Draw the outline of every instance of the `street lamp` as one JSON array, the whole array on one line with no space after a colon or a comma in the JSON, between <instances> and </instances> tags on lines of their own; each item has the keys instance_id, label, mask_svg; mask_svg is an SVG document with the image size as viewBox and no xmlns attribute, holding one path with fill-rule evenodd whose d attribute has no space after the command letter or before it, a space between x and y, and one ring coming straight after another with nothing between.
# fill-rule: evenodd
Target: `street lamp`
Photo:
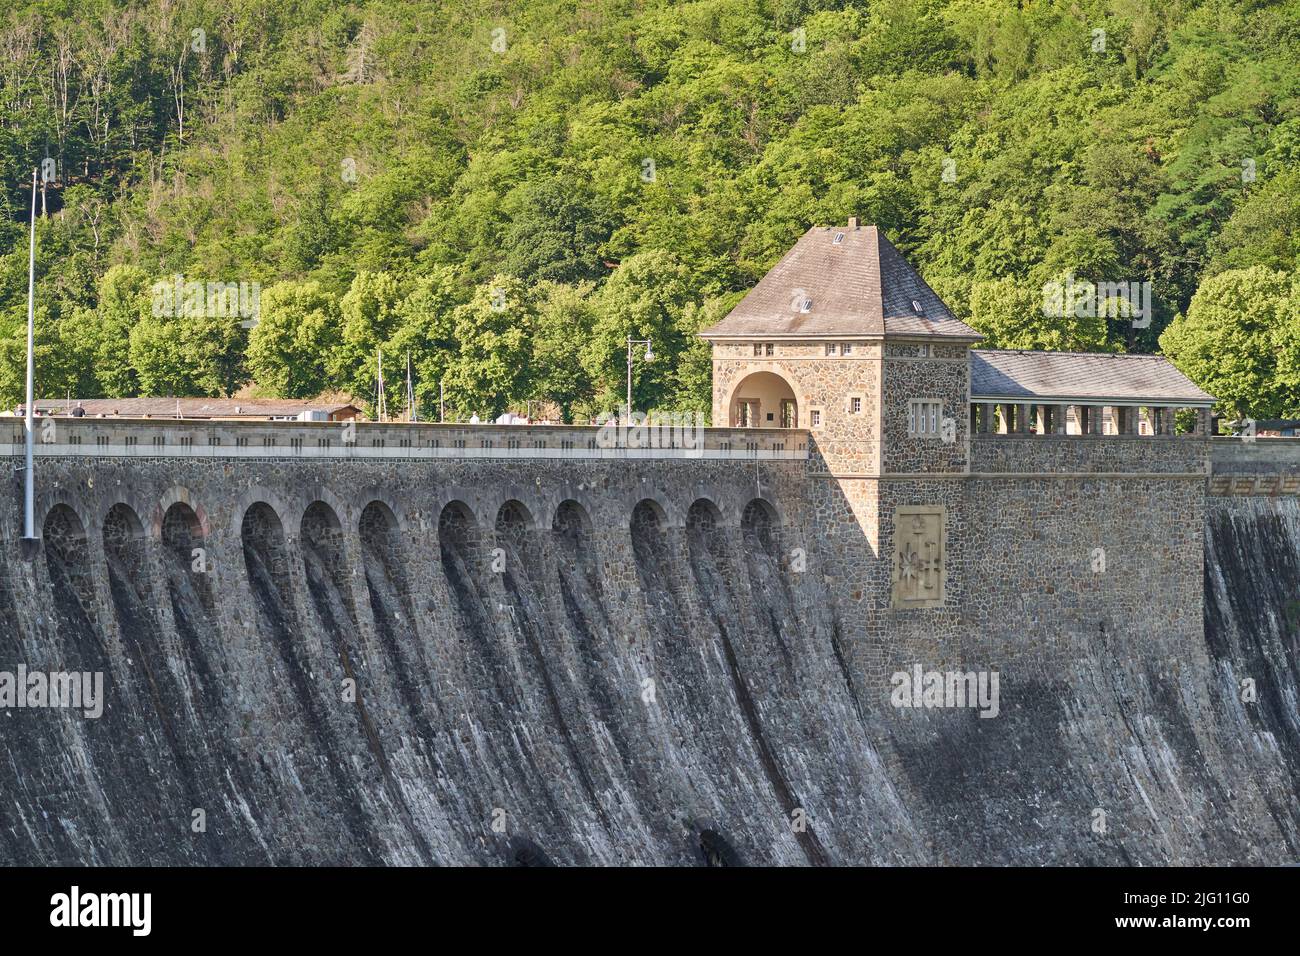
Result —
<instances>
[{"instance_id":1,"label":"street lamp","mask_svg":"<svg viewBox=\"0 0 1300 956\"><path fill-rule=\"evenodd\" d=\"M654 360L650 339L642 340L636 340L629 335L627 339L627 422L630 423L632 411L632 378L634 358L633 353L633 346L645 345L644 362L650 362Z\"/></svg>"},{"instance_id":2,"label":"street lamp","mask_svg":"<svg viewBox=\"0 0 1300 956\"><path fill-rule=\"evenodd\" d=\"M29 285L26 348L26 369L25 448L24 517L23 546L29 552L33 552L36 536L34 521L34 475L33 452L34 412L34 277L36 198L37 172L34 168L32 182L32 204L29 243Z\"/></svg>"}]
</instances>

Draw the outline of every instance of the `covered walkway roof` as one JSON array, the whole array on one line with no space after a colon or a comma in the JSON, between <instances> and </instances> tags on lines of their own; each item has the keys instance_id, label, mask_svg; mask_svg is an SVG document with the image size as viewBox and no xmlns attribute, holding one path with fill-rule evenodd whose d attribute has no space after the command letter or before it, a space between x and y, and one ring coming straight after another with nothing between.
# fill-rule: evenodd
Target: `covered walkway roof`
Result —
<instances>
[{"instance_id":1,"label":"covered walkway roof","mask_svg":"<svg viewBox=\"0 0 1300 956\"><path fill-rule=\"evenodd\" d=\"M1036 402L1069 404L1210 407L1216 399L1195 385L1163 356L1101 353L1084 353L973 349L970 353L971 402Z\"/></svg>"}]
</instances>

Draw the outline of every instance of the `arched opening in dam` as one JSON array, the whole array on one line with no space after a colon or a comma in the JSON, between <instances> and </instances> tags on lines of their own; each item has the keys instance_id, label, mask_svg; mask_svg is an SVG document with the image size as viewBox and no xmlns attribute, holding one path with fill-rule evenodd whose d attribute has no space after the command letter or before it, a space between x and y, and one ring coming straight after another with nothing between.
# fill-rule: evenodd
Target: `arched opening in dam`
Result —
<instances>
[{"instance_id":1,"label":"arched opening in dam","mask_svg":"<svg viewBox=\"0 0 1300 956\"><path fill-rule=\"evenodd\" d=\"M161 689L152 665L161 664L165 667L165 656L161 648L161 637L153 610L145 557L145 537L142 523L134 510L124 503L117 503L109 509L102 523L102 540L111 598L123 645L144 665L147 689L156 696ZM170 713L170 701L159 712Z\"/></svg>"},{"instance_id":2,"label":"arched opening in dam","mask_svg":"<svg viewBox=\"0 0 1300 956\"><path fill-rule=\"evenodd\" d=\"M627 685L640 686L635 673L624 672L620 651L623 641L620 627L611 622L599 570L600 564L591 519L585 507L576 500L566 499L557 508L550 527L555 554L554 563L564 621L573 650L577 681L589 700L601 733L614 745L620 765L632 774L641 758L641 743L648 733L641 723L645 716L644 709L633 704L629 714Z\"/></svg>"},{"instance_id":3,"label":"arched opening in dam","mask_svg":"<svg viewBox=\"0 0 1300 956\"><path fill-rule=\"evenodd\" d=\"M94 624L96 599L84 523L70 506L61 503L54 506L48 513L42 526L42 535L47 571L51 582L56 609L71 632L77 635L81 642L88 644L97 641Z\"/></svg>"},{"instance_id":4,"label":"arched opening in dam","mask_svg":"<svg viewBox=\"0 0 1300 956\"><path fill-rule=\"evenodd\" d=\"M779 523L779 519L773 504L762 498L754 498L745 507L742 513L741 522L742 533L747 545L753 543L770 555L774 555L777 547L776 533Z\"/></svg>"},{"instance_id":5,"label":"arched opening in dam","mask_svg":"<svg viewBox=\"0 0 1300 956\"><path fill-rule=\"evenodd\" d=\"M730 426L742 428L796 428L799 424L799 411L797 398L791 384L779 374L769 371L758 371L745 376L734 386L729 404Z\"/></svg>"},{"instance_id":6,"label":"arched opening in dam","mask_svg":"<svg viewBox=\"0 0 1300 956\"><path fill-rule=\"evenodd\" d=\"M551 537L555 544L556 555L560 562L560 570L577 570L582 572L589 589L598 589L597 569L598 563L594 534L591 528L591 517L581 504L568 497L555 510L555 516L551 520Z\"/></svg>"},{"instance_id":7,"label":"arched opening in dam","mask_svg":"<svg viewBox=\"0 0 1300 956\"><path fill-rule=\"evenodd\" d=\"M106 555L118 561L121 567L136 578L142 571L144 566L144 530L141 522L134 510L124 503L117 503L108 511L103 523L103 544Z\"/></svg>"},{"instance_id":8,"label":"arched opening in dam","mask_svg":"<svg viewBox=\"0 0 1300 956\"><path fill-rule=\"evenodd\" d=\"M667 518L662 506L655 499L645 498L634 507L629 524L630 534L639 577L649 597L668 591L669 577L667 570L670 552L666 535Z\"/></svg>"},{"instance_id":9,"label":"arched opening in dam","mask_svg":"<svg viewBox=\"0 0 1300 956\"><path fill-rule=\"evenodd\" d=\"M373 605L377 593L383 595L382 607L376 610L376 616L408 626L413 626L415 611L409 582L405 569L405 559L397 517L386 502L374 499L362 510L358 529L362 555Z\"/></svg>"},{"instance_id":10,"label":"arched opening in dam","mask_svg":"<svg viewBox=\"0 0 1300 956\"><path fill-rule=\"evenodd\" d=\"M453 500L444 505L439 515L438 530L440 546L445 553L449 549L465 558L476 548L478 527L476 518L468 505L461 500Z\"/></svg>"},{"instance_id":11,"label":"arched opening in dam","mask_svg":"<svg viewBox=\"0 0 1300 956\"><path fill-rule=\"evenodd\" d=\"M264 502L256 502L247 509L241 523L241 542L250 585L264 610L275 611L276 618L284 618L293 613L292 588L283 525L278 515L270 505Z\"/></svg>"},{"instance_id":12,"label":"arched opening in dam","mask_svg":"<svg viewBox=\"0 0 1300 956\"><path fill-rule=\"evenodd\" d=\"M708 544L710 548L719 554L719 532L722 527L722 515L717 505L710 498L700 498L693 502L687 512L686 525L688 536L693 536Z\"/></svg>"},{"instance_id":13,"label":"arched opening in dam","mask_svg":"<svg viewBox=\"0 0 1300 956\"><path fill-rule=\"evenodd\" d=\"M527 532L532 523L532 517L526 506L517 500L512 499L502 504L498 510L495 522L495 529L499 542L516 549L523 549Z\"/></svg>"},{"instance_id":14,"label":"arched opening in dam","mask_svg":"<svg viewBox=\"0 0 1300 956\"><path fill-rule=\"evenodd\" d=\"M591 544L592 524L588 512L580 503L573 499L566 499L557 507L552 523L552 530L559 541L563 542L568 550L575 552L590 548Z\"/></svg>"},{"instance_id":15,"label":"arched opening in dam","mask_svg":"<svg viewBox=\"0 0 1300 956\"><path fill-rule=\"evenodd\" d=\"M360 517L358 532L362 560L372 612L382 637L388 635L394 638L397 628L408 634L415 627L416 615L415 601L406 570L406 561L397 518L385 501L374 500L365 506Z\"/></svg>"},{"instance_id":16,"label":"arched opening in dam","mask_svg":"<svg viewBox=\"0 0 1300 956\"><path fill-rule=\"evenodd\" d=\"M174 502L165 512L161 523L162 563L165 576L172 591L173 613L188 616L195 610L201 610L206 617L215 612L206 539L197 513L185 502Z\"/></svg>"},{"instance_id":17,"label":"arched opening in dam","mask_svg":"<svg viewBox=\"0 0 1300 956\"><path fill-rule=\"evenodd\" d=\"M318 500L308 506L301 521L299 538L307 584L316 610L328 630L342 640L348 640L343 630L354 631L357 625L355 605L352 596L344 544L344 535L339 517L330 505Z\"/></svg>"}]
</instances>

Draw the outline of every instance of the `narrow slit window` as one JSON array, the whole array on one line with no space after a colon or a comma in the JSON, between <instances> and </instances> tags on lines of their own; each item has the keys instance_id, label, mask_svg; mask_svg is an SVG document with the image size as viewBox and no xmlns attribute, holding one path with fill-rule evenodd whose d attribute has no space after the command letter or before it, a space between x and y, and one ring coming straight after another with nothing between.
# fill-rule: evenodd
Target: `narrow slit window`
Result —
<instances>
[{"instance_id":1,"label":"narrow slit window","mask_svg":"<svg viewBox=\"0 0 1300 956\"><path fill-rule=\"evenodd\" d=\"M930 399L914 399L909 401L908 408L908 432L910 436L931 438L940 436L942 413L942 401Z\"/></svg>"}]
</instances>

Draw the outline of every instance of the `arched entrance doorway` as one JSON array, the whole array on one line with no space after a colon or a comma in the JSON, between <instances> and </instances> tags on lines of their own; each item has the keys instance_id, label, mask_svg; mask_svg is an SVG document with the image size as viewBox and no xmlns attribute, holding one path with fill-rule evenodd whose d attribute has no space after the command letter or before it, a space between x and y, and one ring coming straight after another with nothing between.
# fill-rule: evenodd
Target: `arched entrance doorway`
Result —
<instances>
[{"instance_id":1,"label":"arched entrance doorway","mask_svg":"<svg viewBox=\"0 0 1300 956\"><path fill-rule=\"evenodd\" d=\"M729 412L729 423L731 427L795 428L799 423L797 401L793 390L786 380L779 375L771 372L762 371L752 373L740 381L733 391Z\"/></svg>"}]
</instances>

